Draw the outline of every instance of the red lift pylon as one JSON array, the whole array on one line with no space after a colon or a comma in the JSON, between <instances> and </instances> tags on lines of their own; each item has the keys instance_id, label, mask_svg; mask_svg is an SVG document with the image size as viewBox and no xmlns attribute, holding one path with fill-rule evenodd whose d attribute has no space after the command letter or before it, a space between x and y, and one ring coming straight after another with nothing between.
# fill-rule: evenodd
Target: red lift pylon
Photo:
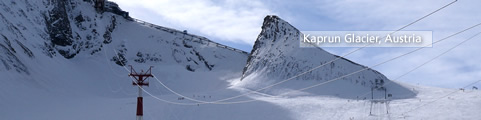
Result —
<instances>
[{"instance_id":1,"label":"red lift pylon","mask_svg":"<svg viewBox=\"0 0 481 120\"><path fill-rule=\"evenodd\" d=\"M136 120L143 120L143 103L142 90L142 86L147 86L150 84L146 81L148 77L153 77L152 73L151 75L151 70L152 66L146 71L141 70L141 72L139 73L136 72L131 65L129 65L131 68L131 73L128 75L136 79L137 80L132 82L134 83L131 83L135 86L138 86L138 92L137 103Z\"/></svg>"}]
</instances>

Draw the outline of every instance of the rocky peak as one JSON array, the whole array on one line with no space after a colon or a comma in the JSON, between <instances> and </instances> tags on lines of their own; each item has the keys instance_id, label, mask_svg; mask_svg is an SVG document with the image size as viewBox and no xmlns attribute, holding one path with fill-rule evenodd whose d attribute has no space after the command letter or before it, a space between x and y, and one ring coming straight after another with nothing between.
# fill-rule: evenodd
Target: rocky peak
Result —
<instances>
[{"instance_id":1,"label":"rocky peak","mask_svg":"<svg viewBox=\"0 0 481 120\"><path fill-rule=\"evenodd\" d=\"M385 83L390 82L389 79L379 72L370 68L359 72L358 71L367 67L336 55L334 55L320 48L304 48L300 47L300 36L301 32L290 24L276 16L265 16L261 32L257 38L246 65L243 70L242 82L245 87L255 89L273 83L291 78L298 75L294 80L287 83L283 83L282 87L277 86L277 88L286 89L296 89L311 85L317 81L322 82L338 79L329 86L315 89L319 94L334 94L331 92L319 92L326 90L357 94L356 91L370 90L371 88L375 88L381 91L386 88ZM413 93L395 83L389 85L390 90L397 89L406 93ZM353 89L341 89L348 86ZM329 62L335 59L337 61ZM309 71L305 74L301 74L307 71ZM349 97L348 94L343 97ZM321 65L323 67L316 68ZM342 77L349 74L349 76ZM353 74L350 73L357 72Z\"/></svg>"}]
</instances>

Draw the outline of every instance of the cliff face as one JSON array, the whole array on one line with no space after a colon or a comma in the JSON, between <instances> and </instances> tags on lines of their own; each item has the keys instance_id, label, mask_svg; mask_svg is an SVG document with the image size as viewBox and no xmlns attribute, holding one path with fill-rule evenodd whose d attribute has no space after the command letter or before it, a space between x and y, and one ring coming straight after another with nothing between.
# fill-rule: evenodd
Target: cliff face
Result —
<instances>
[{"instance_id":1,"label":"cliff face","mask_svg":"<svg viewBox=\"0 0 481 120\"><path fill-rule=\"evenodd\" d=\"M333 55L320 48L299 48L299 39L300 31L285 21L276 16L267 16L264 20L261 33L259 35L248 59L248 62L243 72L245 76L257 71L267 71L268 77L274 77L282 79L286 79L320 65L328 62L339 57L340 56ZM313 80L327 80L335 78L350 72L365 68L366 67L343 58L340 59L314 71L302 76L296 79ZM371 69L369 69L359 74L355 75L357 77L351 77L349 79L361 81L360 76L369 79L376 80L388 80L383 74Z\"/></svg>"},{"instance_id":2,"label":"cliff face","mask_svg":"<svg viewBox=\"0 0 481 120\"><path fill-rule=\"evenodd\" d=\"M1 0L0 5L0 74L1 78L0 91L0 106L26 102L17 102L21 100L27 100L50 99L49 95L61 98L68 98L74 96L132 97L123 93L136 93L136 89L132 89L132 81L127 75L130 71L123 68L128 65L132 65L139 72L153 65L152 73L167 86L179 92L189 92L210 91L220 89L228 84L227 78L240 77L248 55L247 52L217 43L206 38L174 29L148 23L137 19L131 18L114 3L107 2L104 10L96 9L92 0ZM146 90L155 95L169 93L167 89L162 87L147 87ZM159 85L155 78L149 78L151 85ZM59 99L53 99L48 103L58 103Z\"/></svg>"},{"instance_id":3,"label":"cliff face","mask_svg":"<svg viewBox=\"0 0 481 120\"><path fill-rule=\"evenodd\" d=\"M242 60L241 64L247 56L246 52L232 48L213 42L206 38L190 34L184 33L178 30L150 24L129 17L128 12L122 11L114 2L106 1L105 9L98 9L94 8L95 4L93 0L46 0L24 1L9 0L0 2L0 6L3 8L0 12L1 31L0 44L0 60L6 70L14 69L19 72L28 73L28 66L24 63L36 59L35 56L45 56L51 59L60 59L59 57L67 59L82 58L96 56L105 52L112 52L113 48L117 53L106 56L109 60L121 66L131 63L147 63L152 62L170 64L178 64L184 67L186 71L193 72L200 69L207 70L212 70L222 65L215 63L231 56L235 59ZM145 50L149 47L153 47L149 50ZM161 47L164 49L155 49Z\"/></svg>"},{"instance_id":4,"label":"cliff face","mask_svg":"<svg viewBox=\"0 0 481 120\"><path fill-rule=\"evenodd\" d=\"M60 54L66 58L72 58L76 55L76 51L72 47L74 40L72 36L72 29L70 25L69 14L66 13L72 10L71 9L67 9L68 5L68 1L64 0L49 0L49 4L53 7L51 10L47 11L46 12L44 17L47 30L46 31L48 35L49 33L51 44L52 42L52 46L58 46L60 47L56 47L59 54ZM63 49L59 48L63 46Z\"/></svg>"},{"instance_id":5,"label":"cliff face","mask_svg":"<svg viewBox=\"0 0 481 120\"><path fill-rule=\"evenodd\" d=\"M327 81L332 80L359 70L366 68L366 67L341 57L331 54L320 48L300 48L300 31L285 21L276 16L267 16L264 20L261 33L260 33L248 58L247 64L243 71L243 81L246 80L251 82L245 82L245 86L255 88L260 88L264 84L273 83L294 77L294 80L279 86L282 86L293 89L300 88L317 83L321 83ZM384 84L391 82L390 80L378 71L372 69L368 69L361 72L344 77L332 83L331 87L336 87L330 91L338 91L338 88L349 87L354 89L342 90L339 91L355 92L361 90L369 90L373 88L381 90L385 88ZM306 81L306 85L291 85L299 83L291 83L294 82L301 82L298 80ZM296 77L295 76L312 69L315 69L303 75ZM393 88L409 91L397 85L391 84L392 85L397 86ZM332 60L340 58L334 62L328 63ZM321 67L315 68L323 64L327 64ZM255 85L249 83L257 83Z\"/></svg>"},{"instance_id":6,"label":"cliff face","mask_svg":"<svg viewBox=\"0 0 481 120\"><path fill-rule=\"evenodd\" d=\"M106 44L111 40L111 32L115 29L116 23L116 18L121 16L110 14L102 14L103 11L95 11L91 9L86 10L84 6L93 6L93 2L88 0L83 1L67 0L49 0L43 3L50 8L44 11L40 11L45 22L46 32L49 36L49 42L47 39L47 44L49 44L50 49L53 49L65 58L69 59L74 57L82 51L87 51L93 54L93 53L98 52L101 47L102 42Z\"/></svg>"}]
</instances>

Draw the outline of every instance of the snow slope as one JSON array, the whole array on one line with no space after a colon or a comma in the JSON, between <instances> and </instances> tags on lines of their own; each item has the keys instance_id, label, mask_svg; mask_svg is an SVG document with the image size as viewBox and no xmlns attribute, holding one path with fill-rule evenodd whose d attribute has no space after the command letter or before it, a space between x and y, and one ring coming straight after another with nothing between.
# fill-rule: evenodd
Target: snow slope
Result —
<instances>
[{"instance_id":1,"label":"snow slope","mask_svg":"<svg viewBox=\"0 0 481 120\"><path fill-rule=\"evenodd\" d=\"M97 11L93 7L93 2L89 0L69 0L65 1L47 0L26 1L8 0L0 2L1 8L0 13L2 18L0 44L0 72L2 84L0 84L0 118L11 119L66 119L70 118L81 119L85 118L81 112L89 112L88 108L93 111L97 105L88 106L72 104L78 102L89 101L93 99L106 102L119 99L123 102L135 102L136 90L127 74L130 73L122 67L126 65L133 65L138 70L154 66L153 74L172 89L179 92L194 93L224 89L229 85L228 79L239 76L247 58L247 53L212 41L206 38L159 26L154 26L116 13L114 3L106 12ZM171 94L156 81L151 80L151 86L145 89L154 95ZM63 117L54 115L59 112L67 114ZM104 102L99 102L101 106Z\"/></svg>"},{"instance_id":2,"label":"snow slope","mask_svg":"<svg viewBox=\"0 0 481 120\"><path fill-rule=\"evenodd\" d=\"M230 102L256 100L239 104L201 104L185 99L179 101L179 96L172 93L161 85L160 81L171 89L187 97L204 101L214 101L251 92L255 87L243 86L257 82L259 87L268 83L275 82L289 76L273 77L271 81L257 77L265 74L284 75L276 72L256 71L253 66L259 61L247 60L249 55L245 52L216 43L202 37L185 33L177 30L154 25L128 17L125 12L109 1L106 12L96 11L91 0L1 0L0 5L0 82L0 120L130 120L135 119L137 88L132 83L125 65L132 65L138 70L154 66L152 72L159 80L149 78L150 85L144 89L152 95L144 93L144 119L190 120L194 119L203 120L293 120L346 119L418 119L472 119L481 118L478 110L481 106L481 92L469 90L457 94L403 115L398 114L429 102L453 90L418 86L396 83L398 92L405 93L404 89L414 90L417 95L401 97L391 100L389 106L392 114L383 114L383 104L375 105L373 116L368 113L370 100L354 99L353 96L361 96L358 91L369 90L369 85L363 86L347 80L342 80L299 94L276 96L276 90L289 90L323 82L326 78L318 81L310 74L303 78L285 83L274 88L225 101ZM362 66L344 60L336 63L334 72L347 73L352 68L362 68ZM278 54L274 48L256 44L255 53L259 55ZM285 56L294 56L297 60L289 61L300 66L310 66L317 62L301 64L295 61L306 59L292 54L281 54ZM372 71L365 78L385 78L382 74ZM325 55L325 60L336 57L326 52L312 51L316 54ZM246 62L250 74L241 79ZM283 53L294 52L299 48L286 47ZM289 72L296 74L304 70L299 68ZM285 44L268 42L279 48ZM274 60L283 61L277 56L271 56ZM289 25L284 27L292 30L296 28ZM266 28L261 35L272 28ZM350 89L339 91L341 87ZM264 41L273 40L267 37ZM386 86L391 89L396 86ZM261 67L268 67L272 65L266 65ZM169 103L158 99L170 101Z\"/></svg>"},{"instance_id":3,"label":"snow slope","mask_svg":"<svg viewBox=\"0 0 481 120\"><path fill-rule=\"evenodd\" d=\"M89 81L75 76L74 80L62 80L67 75L85 73L77 70L81 68L71 64L77 64L86 69L95 69L106 68L110 71L114 70L119 74L128 74L121 66L128 65L138 65L136 69L147 68L151 65L160 71L165 71L164 76L169 77L170 73L187 74L196 74L202 72L213 72L220 71L228 73L237 73L245 64L248 53L219 44L202 37L159 26L152 26L144 23L140 23L131 18L119 15L110 11L102 12L96 11L93 7L93 2L87 0L83 1L78 0L58 1L53 0L35 1L16 1L12 0L0 2L3 7L1 14L2 18L0 52L2 52L0 70L2 74L7 74L14 79L18 76L22 79L26 77L32 82L45 82L63 85L57 81ZM88 62L108 62L101 65L92 65ZM109 79L110 73L95 79ZM212 77L202 77L199 79L212 79ZM53 85L44 85L45 89ZM51 79L57 76L61 77Z\"/></svg>"},{"instance_id":4,"label":"snow slope","mask_svg":"<svg viewBox=\"0 0 481 120\"><path fill-rule=\"evenodd\" d=\"M384 98L385 94L383 88L387 89L387 94L393 94L392 99L397 99L413 97L415 93L400 85L392 82L378 71L372 69L368 69L342 78L338 80L335 79L366 68L366 67L358 64L346 59L329 53L320 48L300 48L300 31L285 21L276 16L267 16L264 20L262 30L257 39L246 66L243 72L243 82L238 83L242 86L252 89L258 89L268 85L288 79L295 78L284 83L273 87L264 91L274 94L279 94L287 91L299 89L318 83L326 82L334 79L335 81L306 91L311 94L327 95L353 99L359 99L359 95L371 90L372 87L376 93L376 98ZM308 73L295 77L298 75L305 72ZM331 62L337 58L338 60ZM312 69L314 71L307 71ZM321 65L325 65L318 68Z\"/></svg>"}]
</instances>

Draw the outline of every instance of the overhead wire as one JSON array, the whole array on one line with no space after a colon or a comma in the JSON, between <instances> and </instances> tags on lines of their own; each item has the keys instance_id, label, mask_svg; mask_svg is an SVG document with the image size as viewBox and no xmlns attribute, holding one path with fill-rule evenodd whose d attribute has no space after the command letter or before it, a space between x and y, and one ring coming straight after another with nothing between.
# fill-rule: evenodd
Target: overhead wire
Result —
<instances>
[{"instance_id":1,"label":"overhead wire","mask_svg":"<svg viewBox=\"0 0 481 120\"><path fill-rule=\"evenodd\" d=\"M460 91L462 90L454 90L454 91L447 94L434 100L429 102L416 107L402 113L401 115L404 115L408 113L423 107L427 105L431 104L440 100L451 95ZM477 80L477 81L471 83L467 85L462 87L462 88L466 88L475 84L481 81L481 80Z\"/></svg>"},{"instance_id":2,"label":"overhead wire","mask_svg":"<svg viewBox=\"0 0 481 120\"><path fill-rule=\"evenodd\" d=\"M342 79L343 78L360 72L386 63L402 57L420 50L425 48L430 45L425 45L427 46L421 47L403 54L398 56L369 67L364 68L354 72L329 80L328 81L317 84L307 87L304 88L291 91L288 91L276 96L280 96L285 95L294 91L301 91L309 89L322 85L338 80ZM432 43L432 45L439 43L448 39L454 36L481 25L481 23L479 23L472 26L455 33L448 36ZM250 102L257 101L257 99L251 99L253 100L248 100L232 102L215 102L217 101L212 102L208 102L206 101L198 104L232 104L245 103ZM173 91L170 92L176 92L173 94L178 94L177 92ZM168 87L162 84L164 87L168 88ZM458 46L460 45L456 45L456 47ZM230 98L225 98L228 99Z\"/></svg>"},{"instance_id":3,"label":"overhead wire","mask_svg":"<svg viewBox=\"0 0 481 120\"><path fill-rule=\"evenodd\" d=\"M142 91L146 93L150 96L160 101L167 103L179 105L196 105L198 104L192 103L187 103L175 102L159 98L160 97L155 96L149 92L144 89L144 88L140 86L134 78L128 77L131 78L132 82L134 82L136 86L140 88ZM126 68L124 63L120 62L121 63L123 68L127 71L130 72L128 69L129 68ZM116 54L118 58L120 58L118 54L115 50L113 50Z\"/></svg>"},{"instance_id":4,"label":"overhead wire","mask_svg":"<svg viewBox=\"0 0 481 120\"><path fill-rule=\"evenodd\" d=\"M327 63L319 65L319 66L300 74L290 78L291 79L284 80L275 84L269 86L255 91L253 92L257 92L271 87L282 83L302 75L312 71L325 65L329 63L333 62L357 51L369 45L366 45L366 46L359 48L341 57L339 57ZM228 100L236 98L247 95L248 94L251 94L251 92L246 93L246 94L242 94L237 96L219 100L215 101L203 101L190 98L186 96L180 94L172 90L159 81L158 78L155 77L159 82L162 85L167 88L172 92L177 95L182 96L190 100L196 101L202 103L196 103L198 104L217 103ZM396 32L405 28L427 17L452 4L457 1L458 0L456 0L432 12L401 28L396 31L394 32ZM324 84L330 82L334 81L332 80L312 86L306 88L300 89L298 90L304 90ZM236 102L231 102L219 103L222 104L227 104L240 103L244 103L243 101L240 101ZM340 78L346 77L353 74L352 73L347 75L339 77ZM141 89L145 92L148 92L143 89ZM127 71L129 70L123 66ZM167 101L165 100L160 100L165 102ZM170 102L169 100L169 103L176 103L174 102ZM380 64L384 64L386 62L384 62ZM354 73L354 74L358 72L361 72L359 71L358 71ZM152 94L148 93L148 94L152 96ZM190 105L197 104L195 103L194 103ZM367 69L365 69L361 70L362 71ZM249 100L247 101L251 101L253 100ZM180 104L184 104L186 103L182 103ZM453 36L456 34L452 35ZM336 80L338 79L333 79ZM158 97L153 97L156 98Z\"/></svg>"},{"instance_id":5,"label":"overhead wire","mask_svg":"<svg viewBox=\"0 0 481 120\"><path fill-rule=\"evenodd\" d=\"M474 35L464 40L457 44L446 50L440 54L421 64L412 69L405 73L401 75L394 79L392 80L398 80L404 76L410 73L427 64L438 58L452 50L458 47L464 43L468 41L481 34L481 32L479 32ZM367 91L367 92L361 95L361 97L366 95L370 93L370 91ZM450 95L454 93L450 93L446 95L445 96L440 98L440 99ZM389 83L382 85L384 86L388 85L394 82L389 82ZM417 109L421 107L417 107L409 111L414 111L412 110ZM468 86L478 82L480 81L476 81L476 82L469 84ZM466 86L462 88L468 87ZM408 112L403 113L404 114ZM469 27L472 28L474 27ZM463 31L465 31L464 29ZM435 101L437 101L436 99ZM424 106L423 104L422 106ZM458 33L459 35L459 32Z\"/></svg>"},{"instance_id":6,"label":"overhead wire","mask_svg":"<svg viewBox=\"0 0 481 120\"><path fill-rule=\"evenodd\" d=\"M167 86L162 83L155 77L159 83L173 93L185 98L189 100L190 100L203 103L209 103L213 104L237 98L251 94L255 92L259 92L261 91L286 82L303 75L313 71L326 65L336 61L345 57L366 47L372 44L372 43L356 49L340 57L338 57L330 61L315 67L307 71L303 72L299 74L284 80L278 82L259 89L252 91L252 90L242 94L236 96L218 100L214 101L204 101L191 98L180 94L167 87ZM393 34L413 24L418 22L423 19L447 7L456 2L458 1L456 0L451 2L420 18L406 25L391 33L389 34ZM321 47L317 46L315 47L319 48ZM385 38L384 36L383 40Z\"/></svg>"},{"instance_id":7,"label":"overhead wire","mask_svg":"<svg viewBox=\"0 0 481 120\"><path fill-rule=\"evenodd\" d=\"M121 83L116 84L120 87L116 90L114 89L111 84L108 83L114 83L116 82L111 82L107 80L104 80L107 82L108 86L111 91L111 92L116 93L121 92L121 91L125 94L128 94L123 91L122 90L123 89L121 85L119 84ZM123 76L117 73L113 70L112 66L108 60L107 55L107 54L106 50L103 51L105 59L105 60L109 66L110 69L112 73L118 77L119 77ZM103 45L106 46L108 45Z\"/></svg>"},{"instance_id":8,"label":"overhead wire","mask_svg":"<svg viewBox=\"0 0 481 120\"><path fill-rule=\"evenodd\" d=\"M317 84L307 87L300 89L297 90L299 91L306 90L314 87L329 83L334 81L360 72L371 68L374 67L384 64L393 60L398 59L402 57L420 50L425 48L426 47L431 45L426 45L423 47L421 47L403 54L390 59L377 64L370 67L367 67L363 69L357 71L331 80L321 83ZM446 37L437 41L433 42L432 45L443 41L454 36L464 32L480 25L481 25L481 23L479 23L475 25L463 30ZM288 91L291 92L293 91Z\"/></svg>"},{"instance_id":9,"label":"overhead wire","mask_svg":"<svg viewBox=\"0 0 481 120\"><path fill-rule=\"evenodd\" d=\"M444 55L450 51L458 47L464 43L468 41L481 34L481 32L479 32L474 35L470 37L455 45L438 55L421 64L399 76L394 79L391 80L393 81L397 81L401 78L407 75L423 66L427 64ZM474 26L470 27L469 28L459 32L456 34L459 34L463 32L473 28L477 26L481 25L481 23L478 24ZM364 94L360 96L364 96L370 93L370 91L369 91ZM384 86L392 83L394 82L390 82L384 85ZM452 37L454 34L450 36L447 37Z\"/></svg>"},{"instance_id":10,"label":"overhead wire","mask_svg":"<svg viewBox=\"0 0 481 120\"><path fill-rule=\"evenodd\" d=\"M399 113L397 114L393 113L387 114L388 116L393 115L400 115L400 117L404 117L408 114L406 113L412 112L416 110L426 106L430 104L434 103L442 99L450 96L462 90L455 90L451 92L450 92L447 94L433 100L428 102L412 108L406 111L399 114ZM476 80L478 81L475 81L469 84L462 87L460 88L466 88L475 84L479 82L481 82L481 80ZM383 115L378 115L379 117L386 116L385 114L381 114Z\"/></svg>"},{"instance_id":11,"label":"overhead wire","mask_svg":"<svg viewBox=\"0 0 481 120\"><path fill-rule=\"evenodd\" d=\"M450 51L468 41L481 34L481 32L479 32L474 35L450 48L442 53L431 59L418 66L402 75L396 78L397 79L401 78L406 75L421 67L430 62L449 52ZM402 113L403 115L407 113L411 112L422 107L435 102L441 99L451 95L461 90L456 90L454 91L449 93L439 98L427 103L411 109L407 111ZM465 88L467 87L475 84L481 81L481 80L478 80L463 87L461 88Z\"/></svg>"}]
</instances>

